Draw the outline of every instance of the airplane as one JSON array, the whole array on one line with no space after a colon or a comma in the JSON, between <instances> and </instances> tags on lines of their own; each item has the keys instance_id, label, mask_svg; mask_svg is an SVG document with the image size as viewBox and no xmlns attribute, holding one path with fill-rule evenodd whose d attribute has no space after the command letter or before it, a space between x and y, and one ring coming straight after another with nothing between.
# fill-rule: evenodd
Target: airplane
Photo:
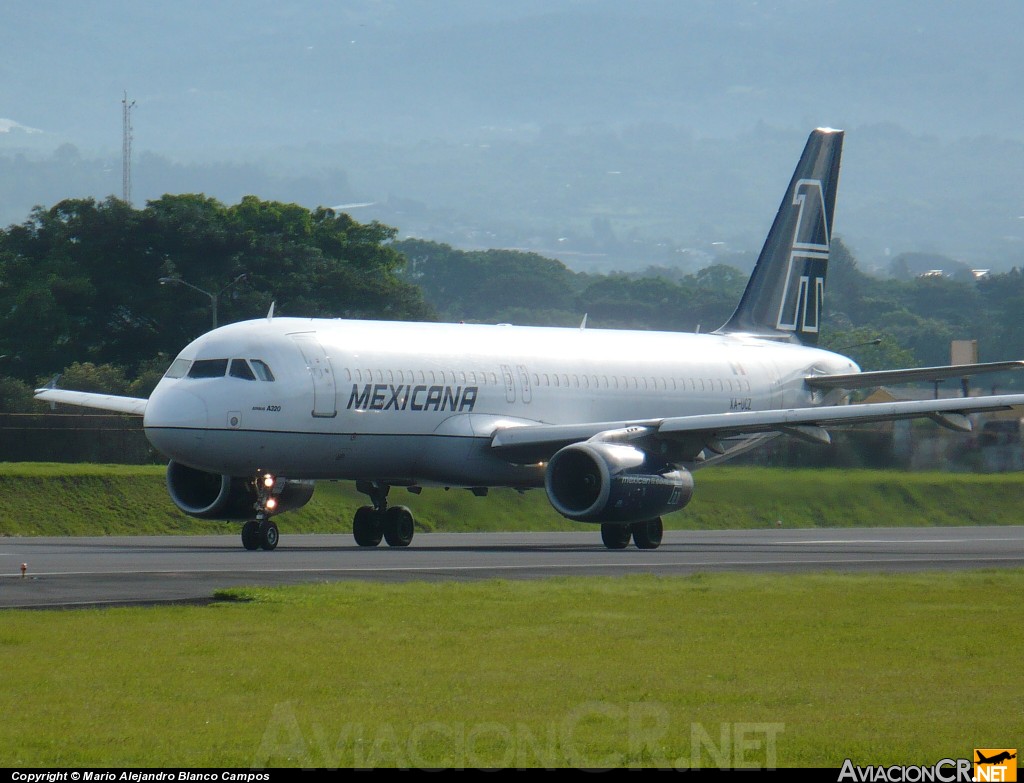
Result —
<instances>
[{"instance_id":1,"label":"airplane","mask_svg":"<svg viewBox=\"0 0 1024 783\"><path fill-rule=\"evenodd\" d=\"M1009 760L1016 758L1016 753L1011 753L1007 751L1003 751L990 758L985 757L980 751L976 751L978 758L976 763L993 764L997 765Z\"/></svg>"},{"instance_id":2,"label":"airplane","mask_svg":"<svg viewBox=\"0 0 1024 783\"><path fill-rule=\"evenodd\" d=\"M826 444L832 426L925 417L956 431L971 429L970 413L1024 406L1024 394L849 405L851 390L901 382L933 381L1024 367L1021 361L863 372L848 356L817 348L844 132L822 127L811 132L740 302L726 324L710 334L592 329L539 327L274 317L273 305L266 317L220 326L183 348L147 400L49 388L35 392L40 400L142 415L146 437L169 460L165 478L171 500L188 516L241 521L244 548L275 550L280 536L274 517L309 502L317 480L352 480L371 502L355 511L352 533L359 547L408 546L414 537L414 516L407 506L388 504L390 489L402 486L417 495L424 486L464 488L484 496L490 487L543 488L553 508L568 519L600 525L602 543L609 549L656 549L663 539L663 516L683 509L694 495L694 470L729 459L781 434Z\"/></svg>"}]
</instances>

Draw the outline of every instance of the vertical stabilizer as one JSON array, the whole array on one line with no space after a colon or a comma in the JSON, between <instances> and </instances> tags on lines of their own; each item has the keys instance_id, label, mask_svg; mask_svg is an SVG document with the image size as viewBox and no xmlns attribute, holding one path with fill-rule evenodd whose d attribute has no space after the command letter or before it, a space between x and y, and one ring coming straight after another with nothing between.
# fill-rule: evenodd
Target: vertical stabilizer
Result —
<instances>
[{"instance_id":1,"label":"vertical stabilizer","mask_svg":"<svg viewBox=\"0 0 1024 783\"><path fill-rule=\"evenodd\" d=\"M796 340L804 344L817 344L820 324L844 131L820 128L811 133L737 309L719 333L745 333L774 338Z\"/></svg>"}]
</instances>

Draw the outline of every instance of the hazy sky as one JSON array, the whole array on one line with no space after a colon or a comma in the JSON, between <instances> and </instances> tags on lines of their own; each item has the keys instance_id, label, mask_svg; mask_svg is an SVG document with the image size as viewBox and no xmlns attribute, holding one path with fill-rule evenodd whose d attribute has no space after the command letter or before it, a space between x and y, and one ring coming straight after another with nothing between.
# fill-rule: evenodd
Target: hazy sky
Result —
<instances>
[{"instance_id":1,"label":"hazy sky","mask_svg":"<svg viewBox=\"0 0 1024 783\"><path fill-rule=\"evenodd\" d=\"M1024 139L1024 105L1019 96L1024 67L1024 5L1016 0L983 3L801 0L728 2L721 0L339 0L320 2L285 0L180 0L157 2L126 0L5 0L0 17L0 116L91 149L119 150L122 90L138 102L135 119L138 148L172 152L322 141L350 135L388 133L400 138L460 133L492 125L511 127L564 123L671 122L713 135L761 122L783 127L843 126L888 122L945 136L988 134Z\"/></svg>"},{"instance_id":2,"label":"hazy sky","mask_svg":"<svg viewBox=\"0 0 1024 783\"><path fill-rule=\"evenodd\" d=\"M1005 167L1018 165L1024 134L1024 45L1024 3L1014 0L968 3L937 0L736 0L267 0L3 0L0 23L0 154L15 148L50 150L67 141L87 155L117 157L121 148L121 101L124 90L137 103L133 114L135 155L152 152L178 161L275 160L292 167L283 150L371 141L413 147L439 141L533 138L551 128L619 129L649 124L676 129L683 137L756 140L759 123L792 136L794 152L783 161L763 160L777 145L750 149L752 178L785 178L809 129L823 124L848 130L841 200L864 242L879 241L886 198L914 199L887 182L888 193L871 192L888 175L910 189L912 172L877 172L878 152L861 143L871 128L889 126L946 144L987 135L1012 146L1008 155L994 152L972 172L980 181L1011 180ZM343 166L366 191L386 174L326 159L324 165ZM1002 184L984 193L1015 218L1024 208ZM942 176L940 159L914 165L933 167L940 175L928 188L952 192L963 179L959 172ZM769 222L784 180L760 208L759 226ZM966 233L956 241L957 250L978 246L979 239ZM884 150L886 166L898 165L902 151ZM404 195L388 180L388 192Z\"/></svg>"}]
</instances>

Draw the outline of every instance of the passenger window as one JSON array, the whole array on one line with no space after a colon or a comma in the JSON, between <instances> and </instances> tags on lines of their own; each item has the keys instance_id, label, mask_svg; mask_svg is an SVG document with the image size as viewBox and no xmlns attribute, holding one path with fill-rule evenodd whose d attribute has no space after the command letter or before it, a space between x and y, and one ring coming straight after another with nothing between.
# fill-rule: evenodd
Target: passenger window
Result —
<instances>
[{"instance_id":1,"label":"passenger window","mask_svg":"<svg viewBox=\"0 0 1024 783\"><path fill-rule=\"evenodd\" d=\"M244 359L232 359L230 367L229 374L232 377L251 381L255 381L256 378L252 370Z\"/></svg>"},{"instance_id":2,"label":"passenger window","mask_svg":"<svg viewBox=\"0 0 1024 783\"><path fill-rule=\"evenodd\" d=\"M227 371L228 359L214 359L212 360L198 360L194 362L188 373L188 377L197 379L223 377Z\"/></svg>"},{"instance_id":3,"label":"passenger window","mask_svg":"<svg viewBox=\"0 0 1024 783\"><path fill-rule=\"evenodd\" d=\"M257 359L251 359L250 362L253 370L260 381L271 382L275 381L275 378L271 370L267 364L261 360Z\"/></svg>"},{"instance_id":4,"label":"passenger window","mask_svg":"<svg viewBox=\"0 0 1024 783\"><path fill-rule=\"evenodd\" d=\"M185 377L187 374L191 364L191 360L181 358L177 358L171 365L165 373L165 377L173 379Z\"/></svg>"}]
</instances>

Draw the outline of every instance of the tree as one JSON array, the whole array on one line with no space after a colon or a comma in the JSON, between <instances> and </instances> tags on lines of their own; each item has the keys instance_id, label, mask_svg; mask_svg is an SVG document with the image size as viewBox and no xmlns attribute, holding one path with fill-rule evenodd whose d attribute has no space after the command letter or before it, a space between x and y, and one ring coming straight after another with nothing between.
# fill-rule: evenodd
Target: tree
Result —
<instances>
[{"instance_id":1,"label":"tree","mask_svg":"<svg viewBox=\"0 0 1024 783\"><path fill-rule=\"evenodd\" d=\"M16 356L18 377L31 381L77 362L118 366L130 377L150 374L153 357L170 357L210 327L211 298L184 286L158 286L159 277L177 277L217 298L219 324L263 315L274 300L279 314L427 320L434 315L418 288L398 276L406 259L391 246L396 231L379 223L361 224L344 214L246 197L230 208L201 194L164 195L138 210L115 198L65 200L49 209L36 208L25 223L0 232L0 355Z\"/></svg>"}]
</instances>

